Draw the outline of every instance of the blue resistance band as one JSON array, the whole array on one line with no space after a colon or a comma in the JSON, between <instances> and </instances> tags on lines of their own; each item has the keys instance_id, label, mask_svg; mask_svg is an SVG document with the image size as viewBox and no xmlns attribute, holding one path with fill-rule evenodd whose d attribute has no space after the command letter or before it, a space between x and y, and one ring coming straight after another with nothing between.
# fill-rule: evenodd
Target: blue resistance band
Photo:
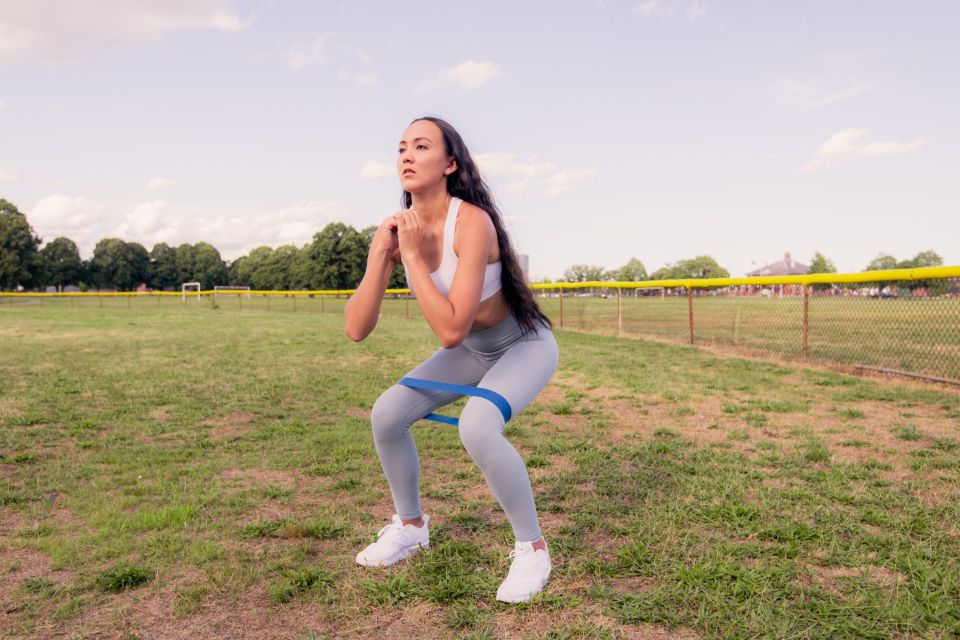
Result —
<instances>
[{"instance_id":1,"label":"blue resistance band","mask_svg":"<svg viewBox=\"0 0 960 640\"><path fill-rule=\"evenodd\" d=\"M505 423L512 418L512 410L507 400L499 394L491 390L476 387L408 377L404 377L398 383L410 388L431 390L447 392L486 399L495 405L503 415ZM458 418L433 413L429 413L422 418L456 426L460 423Z\"/></svg>"}]
</instances>

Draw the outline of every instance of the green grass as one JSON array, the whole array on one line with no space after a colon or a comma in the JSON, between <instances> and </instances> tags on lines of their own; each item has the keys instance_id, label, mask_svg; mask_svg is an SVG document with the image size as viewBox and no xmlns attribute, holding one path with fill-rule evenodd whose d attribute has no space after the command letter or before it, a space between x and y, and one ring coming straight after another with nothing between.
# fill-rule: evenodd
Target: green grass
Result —
<instances>
[{"instance_id":1,"label":"green grass","mask_svg":"<svg viewBox=\"0 0 960 640\"><path fill-rule=\"evenodd\" d=\"M888 368L960 380L960 298L923 298L873 299L865 297L832 297L814 293L809 300L807 357L814 361ZM801 296L772 297L715 295L706 290L693 298L694 338L696 342L796 358L803 356L803 301ZM121 311L152 311L162 313L194 313L200 310L313 314L342 312L347 296L251 296L224 294L211 298L181 300L180 296L129 298L57 298L33 299L0 297L0 307L41 306L54 309ZM625 290L620 307L621 332L685 342L689 339L689 310L686 295L636 296ZM606 297L593 297L568 291L563 295L563 328L610 333L618 332L616 291L609 290ZM416 301L397 296L384 299L382 314L399 318L421 318ZM538 292L540 305L555 323L561 324L560 300L554 292Z\"/></svg>"},{"instance_id":2,"label":"green grass","mask_svg":"<svg viewBox=\"0 0 960 640\"><path fill-rule=\"evenodd\" d=\"M452 428L422 422L412 427L420 452L424 507L431 516L431 548L387 570L355 566L353 557L388 520L393 505L371 440L367 415L378 394L437 347L423 323L387 315L370 339L355 345L344 338L341 319L332 313L311 313L302 299L294 310L184 308L178 299L163 307L0 307L0 508L10 534L0 538L7 636L88 635L113 624L125 606L131 635L157 636L145 607L187 628L207 629L226 608L232 621L222 633L239 635L270 618L277 637L375 637L402 615L406 625L430 624L434 637L617 638L685 632L697 637L948 637L960 632L960 500L960 396L950 390L880 382L778 363L719 356L686 346L560 331L561 368L543 395L510 423L506 432L527 464L555 566L550 585L533 603L517 607L495 602L494 594L508 567L513 533ZM307 628L285 620L310 619Z\"/></svg>"}]
</instances>

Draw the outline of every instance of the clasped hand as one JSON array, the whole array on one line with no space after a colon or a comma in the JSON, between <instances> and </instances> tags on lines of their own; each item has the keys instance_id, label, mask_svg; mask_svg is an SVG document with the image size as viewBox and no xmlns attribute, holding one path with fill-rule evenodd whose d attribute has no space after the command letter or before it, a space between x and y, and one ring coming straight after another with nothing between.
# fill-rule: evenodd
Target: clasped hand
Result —
<instances>
[{"instance_id":1,"label":"clasped hand","mask_svg":"<svg viewBox=\"0 0 960 640\"><path fill-rule=\"evenodd\" d=\"M378 244L387 252L392 254L398 247L403 256L408 260L413 259L419 256L423 235L423 228L420 216L414 209L408 209L397 212L385 219L376 233L374 243Z\"/></svg>"}]
</instances>

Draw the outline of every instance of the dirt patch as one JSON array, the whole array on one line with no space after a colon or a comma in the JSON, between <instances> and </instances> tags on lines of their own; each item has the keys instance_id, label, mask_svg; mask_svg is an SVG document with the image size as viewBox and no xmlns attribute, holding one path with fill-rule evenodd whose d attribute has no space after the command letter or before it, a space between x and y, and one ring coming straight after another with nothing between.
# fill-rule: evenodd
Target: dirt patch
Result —
<instances>
[{"instance_id":1,"label":"dirt patch","mask_svg":"<svg viewBox=\"0 0 960 640\"><path fill-rule=\"evenodd\" d=\"M268 486L281 486L285 488L296 488L299 476L290 471L261 469L234 469L223 470L220 474L220 478L234 488L247 489Z\"/></svg>"},{"instance_id":2,"label":"dirt patch","mask_svg":"<svg viewBox=\"0 0 960 640\"><path fill-rule=\"evenodd\" d=\"M164 422L170 419L171 415L170 411L165 407L156 407L158 408L151 409L148 413L148 417L156 421Z\"/></svg>"},{"instance_id":3,"label":"dirt patch","mask_svg":"<svg viewBox=\"0 0 960 640\"><path fill-rule=\"evenodd\" d=\"M766 411L734 398L706 395L686 404L663 401L659 398L633 399L622 390L607 386L591 389L582 376L566 376L543 391L540 402L576 404L566 398L566 391L572 389L593 401L591 408L601 413L611 426L604 434L605 441L612 443L649 439L659 427L671 430L698 446L719 444L752 460L772 449L764 443L774 444L773 450L795 451L809 441L820 441L828 448L831 463L861 464L869 461L891 465L893 471L881 471L881 477L898 482L914 480L927 474L911 470L912 452L928 449L935 438L957 438L960 433L955 420L945 417L939 407L933 404L916 404L906 409L899 404L875 400L837 401L833 396L837 391L816 389L807 409L787 412ZM559 428L575 432L589 429L585 416L575 415L549 415L549 421ZM918 440L904 440L896 430L906 425L917 428ZM863 417L850 419L837 411L838 404L847 410L857 409ZM899 380L886 383L901 386Z\"/></svg>"},{"instance_id":4,"label":"dirt patch","mask_svg":"<svg viewBox=\"0 0 960 640\"><path fill-rule=\"evenodd\" d=\"M225 415L212 418L208 418L200 422L201 425L215 427L232 427L248 425L255 418L254 414L247 412L232 412Z\"/></svg>"},{"instance_id":5,"label":"dirt patch","mask_svg":"<svg viewBox=\"0 0 960 640\"><path fill-rule=\"evenodd\" d=\"M396 610L382 610L370 617L361 624L351 628L342 628L343 637L370 638L378 638L402 640L413 637L434 640L451 637L452 633L444 624L445 617L443 608L430 602L413 605L408 605Z\"/></svg>"},{"instance_id":6,"label":"dirt patch","mask_svg":"<svg viewBox=\"0 0 960 640\"><path fill-rule=\"evenodd\" d=\"M496 628L495 637L513 638L542 637L551 631L567 630L579 625L587 626L606 631L615 637L633 640L694 640L702 636L684 629L669 629L654 625L624 625L604 612L604 607L594 604L574 609L508 610L497 613L494 617Z\"/></svg>"},{"instance_id":7,"label":"dirt patch","mask_svg":"<svg viewBox=\"0 0 960 640\"><path fill-rule=\"evenodd\" d=\"M122 638L131 633L137 637L200 640L219 638L273 638L302 637L309 629L321 635L337 632L335 626L325 621L329 616L321 603L299 600L282 605L274 605L269 602L266 583L259 583L246 588L240 594L216 592L202 596L198 613L179 617L174 614L174 607L181 596L175 590L180 586L204 581L191 571L176 575L167 575L145 588L104 597L94 605L88 606L79 616L56 627L45 629L46 637L60 637L72 634L100 638Z\"/></svg>"},{"instance_id":8,"label":"dirt patch","mask_svg":"<svg viewBox=\"0 0 960 640\"><path fill-rule=\"evenodd\" d=\"M906 583L907 579L904 575L886 568L874 565L863 567L835 567L809 566L805 566L809 573L799 578L800 582L809 586L816 586L835 595L840 595L845 591L841 579L862 576L886 588L892 589Z\"/></svg>"},{"instance_id":9,"label":"dirt patch","mask_svg":"<svg viewBox=\"0 0 960 640\"><path fill-rule=\"evenodd\" d=\"M345 409L345 414L349 416L365 420L369 420L371 413L370 409L365 408L361 407L349 407Z\"/></svg>"}]
</instances>

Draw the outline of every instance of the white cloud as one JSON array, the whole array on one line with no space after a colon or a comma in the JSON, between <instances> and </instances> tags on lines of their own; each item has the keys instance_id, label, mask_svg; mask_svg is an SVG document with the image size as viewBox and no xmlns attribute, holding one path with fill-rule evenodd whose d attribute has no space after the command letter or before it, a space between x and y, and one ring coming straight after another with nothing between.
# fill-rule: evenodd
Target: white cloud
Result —
<instances>
[{"instance_id":1,"label":"white cloud","mask_svg":"<svg viewBox=\"0 0 960 640\"><path fill-rule=\"evenodd\" d=\"M6 169L0 168L0 182L15 182L20 179L20 175L18 171L10 169Z\"/></svg>"},{"instance_id":2,"label":"white cloud","mask_svg":"<svg viewBox=\"0 0 960 640\"><path fill-rule=\"evenodd\" d=\"M549 197L555 197L563 194L571 190L574 185L596 175L597 171L593 169L564 169L550 176L544 181L545 189L544 194Z\"/></svg>"},{"instance_id":3,"label":"white cloud","mask_svg":"<svg viewBox=\"0 0 960 640\"><path fill-rule=\"evenodd\" d=\"M145 188L151 191L160 191L172 188L177 184L174 180L161 177L157 177L150 180L147 184Z\"/></svg>"},{"instance_id":4,"label":"white cloud","mask_svg":"<svg viewBox=\"0 0 960 640\"><path fill-rule=\"evenodd\" d=\"M360 175L361 179L366 180L374 180L387 177L396 176L397 171L394 165L371 160L365 163L361 170Z\"/></svg>"},{"instance_id":5,"label":"white cloud","mask_svg":"<svg viewBox=\"0 0 960 640\"><path fill-rule=\"evenodd\" d=\"M837 51L818 56L811 63L808 68L796 76L782 78L774 82L771 87L773 94L780 102L789 107L806 110L821 109L856 97L870 91L874 88L867 69L871 56L857 52Z\"/></svg>"},{"instance_id":6,"label":"white cloud","mask_svg":"<svg viewBox=\"0 0 960 640\"><path fill-rule=\"evenodd\" d=\"M126 214L122 222L109 233L110 237L119 237L125 240L139 242L149 249L158 242L175 243L181 236L181 221L175 218L171 207L167 202L160 200L155 200L142 203L136 206L132 212Z\"/></svg>"},{"instance_id":7,"label":"white cloud","mask_svg":"<svg viewBox=\"0 0 960 640\"><path fill-rule=\"evenodd\" d=\"M505 153L480 153L473 156L485 178L495 179L500 178L511 179L504 188L509 191L521 191L530 188L547 197L555 197L567 192L578 182L588 179L598 172L593 169L563 169L554 163L543 161L537 156L528 157L526 161L518 160L515 154Z\"/></svg>"},{"instance_id":8,"label":"white cloud","mask_svg":"<svg viewBox=\"0 0 960 640\"><path fill-rule=\"evenodd\" d=\"M418 91L422 92L440 86L454 84L465 90L477 89L500 75L500 68L497 64L490 62L480 62L468 60L454 67L441 71L431 80L421 85Z\"/></svg>"},{"instance_id":9,"label":"white cloud","mask_svg":"<svg viewBox=\"0 0 960 640\"><path fill-rule=\"evenodd\" d=\"M135 45L159 41L166 32L188 29L208 29L231 32L241 31L248 26L237 14L232 0L192 0L188 2L171 2L163 0L70 0L33 0L29 2L7 2L0 4L0 64L26 60L62 61L71 59L79 52L104 45Z\"/></svg>"},{"instance_id":10,"label":"white cloud","mask_svg":"<svg viewBox=\"0 0 960 640\"><path fill-rule=\"evenodd\" d=\"M708 3L704 0L645 0L633 6L632 13L643 18L654 16L671 17L682 15L690 21L706 17L709 12Z\"/></svg>"},{"instance_id":11,"label":"white cloud","mask_svg":"<svg viewBox=\"0 0 960 640\"><path fill-rule=\"evenodd\" d=\"M310 241L313 235L331 222L340 221L351 224L351 215L332 202L306 201L280 209L261 211L211 209L177 205L161 200L145 201L131 208L93 201L83 197L55 194L42 199L27 215L32 225L44 239L64 236L76 241L85 257L91 256L96 242L105 237L119 237L127 241L140 243L149 250L159 241L174 246L185 243L208 242L217 248L225 259L230 260L246 254L255 247L264 245L275 247L284 244L303 245Z\"/></svg>"},{"instance_id":12,"label":"white cloud","mask_svg":"<svg viewBox=\"0 0 960 640\"><path fill-rule=\"evenodd\" d=\"M326 62L328 55L327 50L328 44L335 34L331 33L324 33L317 36L311 43L297 43L291 46L288 51L286 57L286 61L288 66L293 69L300 69L313 64Z\"/></svg>"},{"instance_id":13,"label":"white cloud","mask_svg":"<svg viewBox=\"0 0 960 640\"><path fill-rule=\"evenodd\" d=\"M358 86L371 86L377 82L377 74L373 73L353 73L342 68L338 74L338 79L346 80Z\"/></svg>"},{"instance_id":14,"label":"white cloud","mask_svg":"<svg viewBox=\"0 0 960 640\"><path fill-rule=\"evenodd\" d=\"M336 202L305 201L282 209L264 212L220 214L210 217L203 216L191 217L191 223L185 234L190 237L186 241L194 243L201 240L209 242L219 249L224 259L234 259L246 254L255 247L264 245L274 247L284 244L300 246L309 242L314 234L330 223L336 221L350 223L350 215L342 210Z\"/></svg>"},{"instance_id":15,"label":"white cloud","mask_svg":"<svg viewBox=\"0 0 960 640\"><path fill-rule=\"evenodd\" d=\"M546 161L537 156L531 156L521 160L516 154L501 152L476 153L472 156L485 180L505 180L503 188L508 191L534 190L548 197L554 197L570 190L573 185L596 175L597 171L593 169L565 169L552 162ZM360 177L364 180L374 180L390 177L396 177L396 168L391 164L375 161L368 161L361 170Z\"/></svg>"},{"instance_id":16,"label":"white cloud","mask_svg":"<svg viewBox=\"0 0 960 640\"><path fill-rule=\"evenodd\" d=\"M847 160L859 158L873 158L888 155L894 155L915 152L926 144L926 139L919 139L908 142L879 142L865 143L861 141L868 132L864 129L851 129L836 132L818 150L813 160L802 167L801 171L810 171L831 166Z\"/></svg>"},{"instance_id":17,"label":"white cloud","mask_svg":"<svg viewBox=\"0 0 960 640\"><path fill-rule=\"evenodd\" d=\"M72 239L82 248L87 248L88 252L92 252L92 243L101 237L109 221L106 205L81 197L55 194L42 198L27 215L31 223L41 236L46 239L62 236Z\"/></svg>"},{"instance_id":18,"label":"white cloud","mask_svg":"<svg viewBox=\"0 0 960 640\"><path fill-rule=\"evenodd\" d=\"M486 177L513 176L518 176L527 178L557 170L557 166L549 162L535 162L530 159L526 162L518 161L513 153L494 153L480 153L473 156L481 171Z\"/></svg>"},{"instance_id":19,"label":"white cloud","mask_svg":"<svg viewBox=\"0 0 960 640\"><path fill-rule=\"evenodd\" d=\"M663 8L659 0L647 0L634 7L633 12L635 15L646 16L652 15L662 10Z\"/></svg>"},{"instance_id":20,"label":"white cloud","mask_svg":"<svg viewBox=\"0 0 960 640\"><path fill-rule=\"evenodd\" d=\"M705 17L708 13L708 6L705 0L693 0L687 8L686 13L687 19L694 20Z\"/></svg>"},{"instance_id":21,"label":"white cloud","mask_svg":"<svg viewBox=\"0 0 960 640\"><path fill-rule=\"evenodd\" d=\"M341 63L337 78L361 87L373 86L378 80L377 74L372 72L354 71L348 68L358 60L362 66L368 66L372 60L371 54L367 51L340 40L340 36L332 32L319 34L311 43L296 43L290 46L285 55L286 65L292 69L298 70L313 65L337 61Z\"/></svg>"},{"instance_id":22,"label":"white cloud","mask_svg":"<svg viewBox=\"0 0 960 640\"><path fill-rule=\"evenodd\" d=\"M804 81L790 78L779 81L774 86L774 90L783 102L805 109L819 109L860 95L870 88L865 82L853 80L850 84L842 85L833 82L821 80L814 80Z\"/></svg>"}]
</instances>

